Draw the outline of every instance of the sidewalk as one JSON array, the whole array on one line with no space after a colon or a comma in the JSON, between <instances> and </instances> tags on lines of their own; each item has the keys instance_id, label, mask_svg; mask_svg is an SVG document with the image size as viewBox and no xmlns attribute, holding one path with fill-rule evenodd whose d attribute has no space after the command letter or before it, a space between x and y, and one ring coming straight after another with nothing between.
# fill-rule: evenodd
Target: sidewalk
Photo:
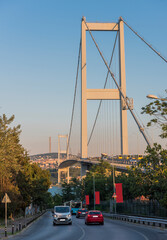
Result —
<instances>
[{"instance_id":1,"label":"sidewalk","mask_svg":"<svg viewBox=\"0 0 167 240\"><path fill-rule=\"evenodd\" d=\"M14 234L15 234L20 231L32 222L45 213L45 211L38 213L34 215L27 217L28 218L21 217L13 221L9 220L8 222L7 231L7 236L11 236L12 234L12 225L14 225ZM5 236L5 227L0 225L0 239L4 238Z\"/></svg>"}]
</instances>

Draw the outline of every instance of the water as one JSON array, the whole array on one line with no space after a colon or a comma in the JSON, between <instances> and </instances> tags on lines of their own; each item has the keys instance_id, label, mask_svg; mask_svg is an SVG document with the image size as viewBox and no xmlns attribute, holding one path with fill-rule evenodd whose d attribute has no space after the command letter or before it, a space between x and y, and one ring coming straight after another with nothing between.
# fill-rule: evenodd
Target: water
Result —
<instances>
[{"instance_id":1,"label":"water","mask_svg":"<svg viewBox=\"0 0 167 240\"><path fill-rule=\"evenodd\" d=\"M60 187L54 186L50 188L49 187L48 193L49 191L52 195L53 196L56 194L60 194L61 196L62 192L62 188Z\"/></svg>"}]
</instances>

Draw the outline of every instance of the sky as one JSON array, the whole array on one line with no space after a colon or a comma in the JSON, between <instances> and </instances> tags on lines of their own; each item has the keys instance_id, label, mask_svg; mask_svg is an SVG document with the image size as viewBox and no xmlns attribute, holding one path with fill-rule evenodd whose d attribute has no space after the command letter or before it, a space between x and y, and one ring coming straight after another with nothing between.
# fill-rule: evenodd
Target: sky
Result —
<instances>
[{"instance_id":1,"label":"sky","mask_svg":"<svg viewBox=\"0 0 167 240\"><path fill-rule=\"evenodd\" d=\"M15 118L14 125L21 124L21 142L30 155L49 152L49 136L52 136L52 152L57 151L58 134L68 134L70 124L75 81L77 64L78 51L81 33L81 22L82 16L85 16L87 22L117 22L120 16L136 31L167 59L167 29L166 24L167 0L120 0L116 1L108 0L99 1L91 0L79 1L81 0L64 0L60 1L54 0L0 0L0 80L1 84L0 97L0 110L1 114L5 114L9 117L14 114ZM167 89L167 66L165 62L153 52L125 26L125 53L127 96L134 98L135 108L140 115L141 108L151 101L145 97L148 93L160 96L164 96L164 90ZM106 72L106 68L100 67L102 62L87 32L88 84L88 88L103 87ZM108 62L111 53L113 37L112 33L96 33L94 34ZM157 137L157 130L153 130L154 139L161 142ZM148 118L142 114L142 120L146 123ZM133 135L137 131L134 128Z\"/></svg>"}]
</instances>

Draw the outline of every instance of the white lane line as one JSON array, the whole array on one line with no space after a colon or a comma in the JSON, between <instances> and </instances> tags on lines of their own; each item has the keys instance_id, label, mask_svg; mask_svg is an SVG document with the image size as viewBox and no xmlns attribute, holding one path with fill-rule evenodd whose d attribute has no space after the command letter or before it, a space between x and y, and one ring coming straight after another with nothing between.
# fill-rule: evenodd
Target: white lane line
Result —
<instances>
[{"instance_id":1,"label":"white lane line","mask_svg":"<svg viewBox=\"0 0 167 240\"><path fill-rule=\"evenodd\" d=\"M132 231L133 231L137 233L142 236L145 240L149 240L149 238L142 233L136 230L132 229L129 230ZM121 222L122 225L126 224L125 223L124 223ZM131 224L127 222L126 223L127 224Z\"/></svg>"},{"instance_id":2,"label":"white lane line","mask_svg":"<svg viewBox=\"0 0 167 240\"><path fill-rule=\"evenodd\" d=\"M145 240L150 240L146 237L148 236L146 236L142 233L136 230L132 229L130 229L130 230L135 232L142 236Z\"/></svg>"},{"instance_id":3,"label":"white lane line","mask_svg":"<svg viewBox=\"0 0 167 240\"><path fill-rule=\"evenodd\" d=\"M82 233L82 236L77 240L82 240L85 236L85 231L79 224L75 222L76 225L81 229Z\"/></svg>"}]
</instances>

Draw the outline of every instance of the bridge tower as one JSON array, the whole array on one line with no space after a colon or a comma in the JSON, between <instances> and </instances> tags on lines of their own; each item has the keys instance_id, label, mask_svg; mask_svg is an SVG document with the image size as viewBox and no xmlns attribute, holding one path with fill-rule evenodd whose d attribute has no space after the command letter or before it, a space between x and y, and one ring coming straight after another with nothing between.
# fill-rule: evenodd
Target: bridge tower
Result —
<instances>
[{"instance_id":1,"label":"bridge tower","mask_svg":"<svg viewBox=\"0 0 167 240\"><path fill-rule=\"evenodd\" d=\"M121 133L121 154L128 155L128 140L127 117L127 109L123 99L118 89L87 89L86 74L86 31L90 30L91 31L119 31L119 54L120 84L120 88L126 97L126 87L125 64L125 60L124 37L124 24L121 18L118 24L116 23L87 23L84 17L81 24L81 158L87 158L87 100L120 100L120 120L121 127L120 125Z\"/></svg>"},{"instance_id":2,"label":"bridge tower","mask_svg":"<svg viewBox=\"0 0 167 240\"><path fill-rule=\"evenodd\" d=\"M67 158L68 160L69 158L69 153L67 145L68 147L68 135L58 135L58 166L59 167L61 159L61 154L66 154ZM66 139L66 146L65 150L61 150L61 146L60 141L63 137L64 138ZM60 177L61 171L58 167L58 180L58 184L60 184ZM69 184L69 167L67 170L67 181Z\"/></svg>"}]
</instances>

